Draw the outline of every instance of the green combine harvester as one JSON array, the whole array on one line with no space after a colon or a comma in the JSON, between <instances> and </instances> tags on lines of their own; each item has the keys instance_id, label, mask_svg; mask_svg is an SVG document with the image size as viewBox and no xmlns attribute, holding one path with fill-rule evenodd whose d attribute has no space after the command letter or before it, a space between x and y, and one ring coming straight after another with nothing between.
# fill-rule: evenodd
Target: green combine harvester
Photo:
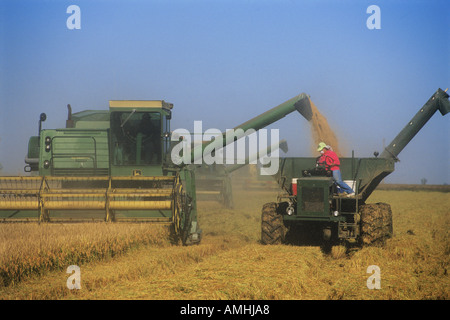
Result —
<instances>
[{"instance_id":1,"label":"green combine harvester","mask_svg":"<svg viewBox=\"0 0 450 320\"><path fill-rule=\"evenodd\" d=\"M114 221L144 221L170 224L175 236L185 245L199 243L202 238L197 216L196 171L201 166L190 164L174 164L171 157L171 149L181 141L172 141L170 124L173 105L164 101L123 100L119 101L110 101L109 110L83 111L73 114L69 104L65 129L42 129L42 124L46 119L46 115L42 113L39 122L39 135L29 139L25 170L30 176L0 177L0 209L4 221L36 220L40 222L97 220ZM282 118L288 114L297 111L310 119L309 96L301 94L239 126L244 136L249 129L258 130ZM242 137L229 141L223 133L223 147ZM198 149L193 149L190 163L194 163ZM200 145L200 155L209 144Z\"/></svg>"},{"instance_id":2,"label":"green combine harvester","mask_svg":"<svg viewBox=\"0 0 450 320\"><path fill-rule=\"evenodd\" d=\"M305 241L312 237L330 244L342 241L356 241L361 244L381 244L393 234L392 213L390 205L385 203L365 203L369 197L383 179L394 171L394 164L398 160L397 156L438 109L443 116L450 112L449 94L439 88L428 101L407 124L381 154L375 152L373 158L340 158L340 168L343 180L357 193L352 198L338 195L331 173L316 166L316 158L280 158L280 169L275 176L280 186L285 192L278 196L278 201L265 204L262 209L261 240L262 244L278 244L293 241Z\"/></svg>"}]
</instances>

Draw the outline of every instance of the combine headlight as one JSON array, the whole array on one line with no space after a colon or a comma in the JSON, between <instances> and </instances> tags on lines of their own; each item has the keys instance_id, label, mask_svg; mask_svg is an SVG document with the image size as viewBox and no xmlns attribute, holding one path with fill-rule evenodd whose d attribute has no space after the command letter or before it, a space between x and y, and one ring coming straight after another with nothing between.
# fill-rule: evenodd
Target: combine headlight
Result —
<instances>
[{"instance_id":1,"label":"combine headlight","mask_svg":"<svg viewBox=\"0 0 450 320\"><path fill-rule=\"evenodd\" d=\"M46 170L47 169L50 167L50 161L49 160L45 160L43 164L43 166Z\"/></svg>"}]
</instances>

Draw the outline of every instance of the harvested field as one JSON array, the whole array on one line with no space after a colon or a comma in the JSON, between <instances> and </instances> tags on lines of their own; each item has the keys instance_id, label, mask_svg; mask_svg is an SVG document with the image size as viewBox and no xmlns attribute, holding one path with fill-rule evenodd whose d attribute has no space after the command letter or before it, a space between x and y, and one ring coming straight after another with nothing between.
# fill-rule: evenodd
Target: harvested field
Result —
<instances>
[{"instance_id":1,"label":"harvested field","mask_svg":"<svg viewBox=\"0 0 450 320\"><path fill-rule=\"evenodd\" d=\"M204 233L201 245L189 247L170 245L164 226L117 224L74 224L70 225L0 224L1 250L0 265L3 281L0 285L0 299L164 299L287 299L450 299L450 283L448 273L450 258L450 199L446 193L419 191L374 191L369 202L385 202L391 204L393 215L394 237L386 241L385 247L368 247L362 248L335 246L328 254L317 245L282 245L264 246L259 243L261 210L264 203L276 200L276 192L244 191L235 188L235 210L225 209L215 202L199 202L200 223ZM69 290L66 286L67 276L66 267L75 263L81 267L81 290ZM366 283L370 275L366 269L372 265L379 266L381 273L381 289L368 289ZM29 265L21 276L7 282L5 272L17 265ZM61 258L46 260L42 258L53 254Z\"/></svg>"}]
</instances>

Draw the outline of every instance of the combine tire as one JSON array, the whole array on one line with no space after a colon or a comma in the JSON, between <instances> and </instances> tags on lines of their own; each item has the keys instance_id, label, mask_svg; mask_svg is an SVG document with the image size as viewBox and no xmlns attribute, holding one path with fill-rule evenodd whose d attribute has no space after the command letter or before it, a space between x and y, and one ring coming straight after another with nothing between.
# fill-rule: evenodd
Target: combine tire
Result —
<instances>
[{"instance_id":1,"label":"combine tire","mask_svg":"<svg viewBox=\"0 0 450 320\"><path fill-rule=\"evenodd\" d=\"M262 213L261 236L261 240L262 244L282 244L285 240L286 232L286 228L283 222L283 216L277 212L277 203L268 203L263 206Z\"/></svg>"},{"instance_id":2,"label":"combine tire","mask_svg":"<svg viewBox=\"0 0 450 320\"><path fill-rule=\"evenodd\" d=\"M360 207L361 221L361 239L362 245L383 245L387 239L392 237L393 233L392 213L390 205L385 203L376 203L374 204L365 204Z\"/></svg>"}]
</instances>

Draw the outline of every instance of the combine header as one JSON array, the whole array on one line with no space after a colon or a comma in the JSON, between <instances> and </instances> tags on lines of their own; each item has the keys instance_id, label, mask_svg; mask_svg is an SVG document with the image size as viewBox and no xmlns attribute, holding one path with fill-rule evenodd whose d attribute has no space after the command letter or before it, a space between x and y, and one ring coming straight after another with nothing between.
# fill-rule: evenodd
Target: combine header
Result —
<instances>
[{"instance_id":1,"label":"combine header","mask_svg":"<svg viewBox=\"0 0 450 320\"><path fill-rule=\"evenodd\" d=\"M109 110L88 110L72 114L72 109L68 104L68 116L65 129L42 129L42 124L46 119L46 114L41 114L39 122L39 134L29 139L25 170L30 175L25 177L0 177L0 208L4 220L36 220L43 222L59 220L70 221L99 219L107 221L142 221L161 222L170 224L176 237L185 245L199 243L201 238L201 230L198 225L196 195L196 171L199 166L188 164L175 165L171 158L171 150L179 141L172 141L170 125L173 105L164 101L123 100L110 102ZM301 94L239 126L244 134L249 129L258 130L280 119L293 111L298 111L309 120L311 113L308 95ZM224 132L223 146L233 142L228 141ZM195 150L193 150L190 163L194 163ZM209 145L203 143L201 151Z\"/></svg>"}]
</instances>

